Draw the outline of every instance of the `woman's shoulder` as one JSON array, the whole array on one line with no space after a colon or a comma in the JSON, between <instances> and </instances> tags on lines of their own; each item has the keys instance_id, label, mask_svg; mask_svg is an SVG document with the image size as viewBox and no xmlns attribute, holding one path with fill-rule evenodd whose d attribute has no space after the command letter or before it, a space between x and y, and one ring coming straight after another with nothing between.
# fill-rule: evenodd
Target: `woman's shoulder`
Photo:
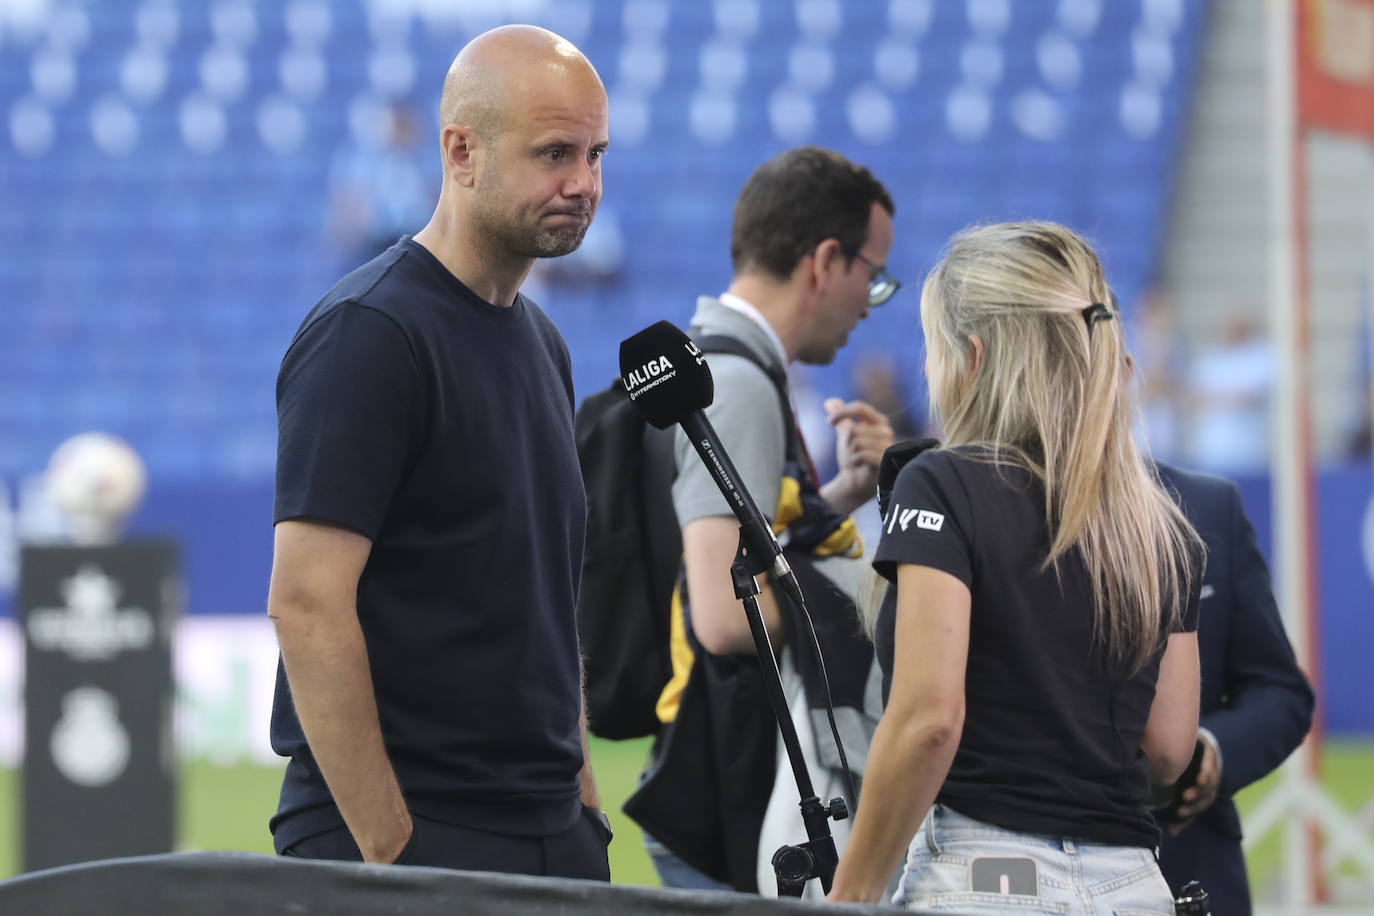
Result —
<instances>
[{"instance_id":1,"label":"woman's shoulder","mask_svg":"<svg viewBox=\"0 0 1374 916\"><path fill-rule=\"evenodd\" d=\"M931 474L942 477L975 478L997 474L1000 468L1010 466L1000 459L991 448L983 445L955 445L928 449L915 456L902 471L908 471L913 468L920 468Z\"/></svg>"},{"instance_id":2,"label":"woman's shoulder","mask_svg":"<svg viewBox=\"0 0 1374 916\"><path fill-rule=\"evenodd\" d=\"M944 447L934 446L920 451L916 454L907 456L905 462L893 476L890 491L903 494L908 501L920 494L933 493L944 494L945 499L965 499L967 494L983 489L983 471L974 452L966 446Z\"/></svg>"},{"instance_id":3,"label":"woman's shoulder","mask_svg":"<svg viewBox=\"0 0 1374 916\"><path fill-rule=\"evenodd\" d=\"M1037 479L1014 455L999 452L988 445L970 444L936 448L921 452L907 463L896 478L896 486L905 489L912 487L927 489L934 487L951 495L960 494L971 503L983 503L1001 493L1019 498L1026 494L1038 492Z\"/></svg>"}]
</instances>

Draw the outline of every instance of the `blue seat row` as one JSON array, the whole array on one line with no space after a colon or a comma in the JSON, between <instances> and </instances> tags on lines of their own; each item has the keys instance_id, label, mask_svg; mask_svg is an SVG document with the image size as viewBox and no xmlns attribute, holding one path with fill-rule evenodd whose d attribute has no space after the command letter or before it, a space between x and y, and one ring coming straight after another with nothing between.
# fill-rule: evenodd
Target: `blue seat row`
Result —
<instances>
[{"instance_id":1,"label":"blue seat row","mask_svg":"<svg viewBox=\"0 0 1374 916\"><path fill-rule=\"evenodd\" d=\"M325 235L331 163L350 144L349 105L370 84L369 61L378 41L362 0L329 3L330 33L322 47L327 79L317 100L296 100L306 142L294 152L274 152L260 138L258 119L263 101L282 94L279 63L289 43L285 6L256 4L256 37L245 49L246 95L223 104L224 145L210 152L189 151L183 136L182 104L203 91L201 60L214 38L211 6L182 1L166 91L151 103L128 102L138 139L128 156L107 155L91 144L91 103L104 92L118 94L124 56L135 41L134 4L86 5L93 38L76 54L77 93L49 107L52 143L31 157L13 146L14 118L0 119L0 354L0 476L13 478L39 468L63 437L96 426L126 436L158 475L270 475L275 438L273 392L275 370L299 320L336 278L346 257ZM811 92L811 140L871 165L897 200L897 241L887 265L906 288L858 330L839 361L810 375L818 386L843 394L856 361L869 351L895 351L919 371L918 285L950 233L973 221L1050 217L1084 231L1100 245L1122 302L1129 308L1151 277L1183 131L1204 17L1201 0L1184 0L1184 18L1168 43L1173 73L1129 120L1123 118L1123 92L1140 77L1132 45L1147 3L1104 2L1090 34L1063 24L1061 0L1009 0L1006 26L971 21L969 3L839 3L838 31L814 42L828 49L832 79ZM545 287L537 297L568 338L579 395L604 387L616 373L619 340L662 317L685 325L698 295L719 292L729 281L729 226L734 194L759 161L791 144L776 135L770 107L775 90L791 81L795 47L809 40L794 4L762 1L755 32L746 39L742 81L731 88L734 128L713 142L698 137L690 110L703 85L702 53L746 6L667 3L665 78L648 99L648 128L639 143L617 142L607 160L602 220L617 222L625 250L618 273L598 284ZM634 0L550 4L549 27L585 25L581 44L616 90ZM418 71L412 101L432 112L440 78L467 27L409 22L402 37ZM0 114L32 93L31 53L8 46L0 59ZM1049 85L1036 42L1049 32L1062 33L1076 50L1078 79ZM893 117L880 133L853 129L850 106L861 85L881 94ZM874 54L886 42L914 48L915 77L907 86L880 80ZM1001 76L962 103L951 94L979 84L964 62L970 46L999 49Z\"/></svg>"}]
</instances>

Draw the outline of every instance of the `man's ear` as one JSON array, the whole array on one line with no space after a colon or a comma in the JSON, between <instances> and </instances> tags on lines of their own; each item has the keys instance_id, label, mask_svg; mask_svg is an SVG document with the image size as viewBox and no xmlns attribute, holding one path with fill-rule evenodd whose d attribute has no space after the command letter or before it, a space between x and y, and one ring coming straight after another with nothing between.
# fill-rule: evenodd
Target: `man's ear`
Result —
<instances>
[{"instance_id":1,"label":"man's ear","mask_svg":"<svg viewBox=\"0 0 1374 916\"><path fill-rule=\"evenodd\" d=\"M470 127L460 124L451 124L442 129L440 137L445 172L449 179L460 186L471 187L475 184L485 152L485 148L479 135Z\"/></svg>"},{"instance_id":2,"label":"man's ear","mask_svg":"<svg viewBox=\"0 0 1374 916\"><path fill-rule=\"evenodd\" d=\"M822 241L815 249L812 259L813 284L818 288L824 288L830 281L830 275L833 268L838 264L843 266L844 254L837 239L830 238Z\"/></svg>"}]
</instances>

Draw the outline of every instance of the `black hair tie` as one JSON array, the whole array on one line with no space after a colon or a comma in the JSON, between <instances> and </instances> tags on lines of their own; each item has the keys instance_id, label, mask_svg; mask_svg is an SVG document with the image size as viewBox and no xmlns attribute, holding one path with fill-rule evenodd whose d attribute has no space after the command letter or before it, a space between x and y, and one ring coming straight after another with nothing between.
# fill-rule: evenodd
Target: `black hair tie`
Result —
<instances>
[{"instance_id":1,"label":"black hair tie","mask_svg":"<svg viewBox=\"0 0 1374 916\"><path fill-rule=\"evenodd\" d=\"M1089 329L1098 321L1110 320L1113 316L1109 308L1105 305L1101 303L1093 303L1080 311Z\"/></svg>"}]
</instances>

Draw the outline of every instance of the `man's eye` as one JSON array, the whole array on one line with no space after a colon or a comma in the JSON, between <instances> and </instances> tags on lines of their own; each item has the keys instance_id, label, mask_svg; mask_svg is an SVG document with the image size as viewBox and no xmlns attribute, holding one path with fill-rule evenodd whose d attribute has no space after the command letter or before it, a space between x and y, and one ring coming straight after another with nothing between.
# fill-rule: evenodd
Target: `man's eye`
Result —
<instances>
[{"instance_id":1,"label":"man's eye","mask_svg":"<svg viewBox=\"0 0 1374 916\"><path fill-rule=\"evenodd\" d=\"M556 148L554 149L546 150L544 155L551 161L558 161L564 157L564 151L560 148Z\"/></svg>"},{"instance_id":2,"label":"man's eye","mask_svg":"<svg viewBox=\"0 0 1374 916\"><path fill-rule=\"evenodd\" d=\"M590 150L588 155L589 161L595 162L600 160L604 154L605 151L602 149L594 148Z\"/></svg>"}]
</instances>

